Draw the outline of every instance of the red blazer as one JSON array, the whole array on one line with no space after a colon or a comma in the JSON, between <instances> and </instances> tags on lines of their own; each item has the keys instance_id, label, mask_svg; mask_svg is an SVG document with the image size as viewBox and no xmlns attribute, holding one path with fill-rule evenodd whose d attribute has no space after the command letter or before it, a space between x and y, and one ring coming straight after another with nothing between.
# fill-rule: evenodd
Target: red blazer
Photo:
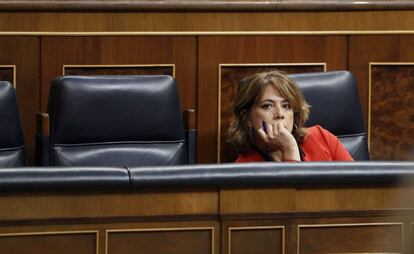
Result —
<instances>
[{"instance_id":1,"label":"red blazer","mask_svg":"<svg viewBox=\"0 0 414 254\"><path fill-rule=\"evenodd\" d=\"M353 161L353 159L345 148L340 142L337 137L328 131L324 129L321 126L317 125L312 127L308 128L308 133L304 140L302 145L300 146L302 150L303 154L303 161ZM237 158L236 162L255 162L266 161L259 152L255 152L250 154L241 155Z\"/></svg>"}]
</instances>

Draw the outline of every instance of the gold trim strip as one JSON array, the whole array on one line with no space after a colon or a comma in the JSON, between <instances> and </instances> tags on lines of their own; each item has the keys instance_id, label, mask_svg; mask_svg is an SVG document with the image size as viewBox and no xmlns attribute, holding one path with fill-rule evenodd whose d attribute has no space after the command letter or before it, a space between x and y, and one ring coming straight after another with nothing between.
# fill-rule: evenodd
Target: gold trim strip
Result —
<instances>
[{"instance_id":1,"label":"gold trim strip","mask_svg":"<svg viewBox=\"0 0 414 254\"><path fill-rule=\"evenodd\" d=\"M379 66L404 66L413 65L414 67L414 62L369 62L368 77L368 134L367 132L368 138L368 148L370 153L371 141L371 128L372 112L371 114L372 104L372 67L376 65Z\"/></svg>"},{"instance_id":2,"label":"gold trim strip","mask_svg":"<svg viewBox=\"0 0 414 254\"><path fill-rule=\"evenodd\" d=\"M215 239L214 241L215 233L214 235L215 228L213 227L187 227L183 228L152 228L132 229L109 229L105 230L105 254L108 254L108 243L109 233L117 233L122 232L126 233L133 232L144 232L175 231L196 231L211 230L211 254L215 254L215 248L214 250L215 244Z\"/></svg>"},{"instance_id":3,"label":"gold trim strip","mask_svg":"<svg viewBox=\"0 0 414 254\"><path fill-rule=\"evenodd\" d=\"M0 65L0 68L12 68L13 70L13 79L12 84L15 89L17 89L16 80L16 69L17 69L16 65Z\"/></svg>"},{"instance_id":4,"label":"gold trim strip","mask_svg":"<svg viewBox=\"0 0 414 254\"><path fill-rule=\"evenodd\" d=\"M52 235L62 235L81 234L90 234L94 233L95 234L96 244L96 254L99 254L99 231L97 230L87 230L83 231L82 230L78 231L54 231L36 232L8 233L0 233L0 237L5 237L24 236L33 236Z\"/></svg>"},{"instance_id":5,"label":"gold trim strip","mask_svg":"<svg viewBox=\"0 0 414 254\"><path fill-rule=\"evenodd\" d=\"M228 230L228 254L231 254L231 231L233 230L237 231L238 230L252 230L271 229L282 229L282 254L286 253L285 252L285 226L254 226L250 227L229 227Z\"/></svg>"},{"instance_id":6,"label":"gold trim strip","mask_svg":"<svg viewBox=\"0 0 414 254\"><path fill-rule=\"evenodd\" d=\"M96 65L63 65L62 68L62 75L66 75L65 73L65 69L68 68L112 68L116 67L121 68L140 67L150 68L151 67L172 67L173 76L175 79L176 68L175 64L122 64L116 65L118 64L104 65L106 64L98 65L100 64Z\"/></svg>"},{"instance_id":7,"label":"gold trim strip","mask_svg":"<svg viewBox=\"0 0 414 254\"><path fill-rule=\"evenodd\" d=\"M218 104L217 109L218 107L218 112L217 117L218 115L217 140L217 163L220 163L220 158L221 138L221 71L222 67L236 67L240 66L245 67L263 67L270 66L268 67L281 66L323 66L323 71L326 72L327 68L327 63L320 63L220 63L218 66Z\"/></svg>"},{"instance_id":8,"label":"gold trim strip","mask_svg":"<svg viewBox=\"0 0 414 254\"><path fill-rule=\"evenodd\" d=\"M303 228L316 228L321 227L319 228L336 227L348 227L369 226L393 226L400 225L401 227L401 248L404 248L404 223L402 222L386 222L382 223L353 223L345 224L347 223L337 224L301 224L297 225L297 254L300 254L300 229ZM388 253L386 254L390 254L392 253Z\"/></svg>"},{"instance_id":9,"label":"gold trim strip","mask_svg":"<svg viewBox=\"0 0 414 254\"><path fill-rule=\"evenodd\" d=\"M0 32L0 36L124 36L128 35L151 36L163 36L167 35L172 36L176 35L179 36L212 36L219 35L221 36L226 35L230 36L247 35L389 35L400 34L407 35L414 34L414 30L338 30L329 30L325 31L315 30L313 31L148 31L134 32L130 31L120 32L97 31L81 32L61 32L39 31L36 32L28 31Z\"/></svg>"}]
</instances>

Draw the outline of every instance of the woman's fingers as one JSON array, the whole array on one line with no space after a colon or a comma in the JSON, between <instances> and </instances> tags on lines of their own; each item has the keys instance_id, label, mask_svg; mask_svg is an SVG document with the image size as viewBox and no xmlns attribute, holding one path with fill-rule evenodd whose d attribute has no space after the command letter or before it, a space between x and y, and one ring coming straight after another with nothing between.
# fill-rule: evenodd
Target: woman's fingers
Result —
<instances>
[{"instance_id":1,"label":"woman's fingers","mask_svg":"<svg viewBox=\"0 0 414 254\"><path fill-rule=\"evenodd\" d=\"M267 124L267 134L269 138L274 138L275 134L275 128L273 124Z\"/></svg>"},{"instance_id":2,"label":"woman's fingers","mask_svg":"<svg viewBox=\"0 0 414 254\"><path fill-rule=\"evenodd\" d=\"M257 130L257 133L261 140L265 142L269 141L268 140L267 133L262 129L264 128L261 128Z\"/></svg>"}]
</instances>

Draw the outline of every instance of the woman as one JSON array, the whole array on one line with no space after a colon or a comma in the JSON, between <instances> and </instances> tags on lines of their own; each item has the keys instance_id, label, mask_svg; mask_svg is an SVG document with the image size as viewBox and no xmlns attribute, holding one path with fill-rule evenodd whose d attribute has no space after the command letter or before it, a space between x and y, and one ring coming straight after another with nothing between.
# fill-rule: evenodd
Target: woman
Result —
<instances>
[{"instance_id":1,"label":"woman","mask_svg":"<svg viewBox=\"0 0 414 254\"><path fill-rule=\"evenodd\" d=\"M234 106L234 112L235 118L229 130L230 141L236 149L239 155L236 162L285 161L353 161L352 157L336 137L328 131L317 125L309 128L303 127L309 115L309 106L306 102L302 93L296 83L284 73L276 71L264 73L258 73L245 79L238 92Z\"/></svg>"}]
</instances>

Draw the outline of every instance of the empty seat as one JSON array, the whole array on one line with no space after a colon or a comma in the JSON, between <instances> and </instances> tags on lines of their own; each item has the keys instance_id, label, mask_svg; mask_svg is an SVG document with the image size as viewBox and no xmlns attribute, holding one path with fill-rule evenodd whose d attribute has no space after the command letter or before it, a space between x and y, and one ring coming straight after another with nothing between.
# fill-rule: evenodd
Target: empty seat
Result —
<instances>
[{"instance_id":1,"label":"empty seat","mask_svg":"<svg viewBox=\"0 0 414 254\"><path fill-rule=\"evenodd\" d=\"M188 164L186 143L179 102L179 96L175 80L170 76L163 75L155 76L135 76L65 76L57 78L53 81L49 101L50 133L50 165L55 166L131 166L166 165Z\"/></svg>"},{"instance_id":2,"label":"empty seat","mask_svg":"<svg viewBox=\"0 0 414 254\"><path fill-rule=\"evenodd\" d=\"M9 82L5 81L0 81L0 168L13 167L20 167L26 165L26 160L23 136L19 114L15 90Z\"/></svg>"},{"instance_id":3,"label":"empty seat","mask_svg":"<svg viewBox=\"0 0 414 254\"><path fill-rule=\"evenodd\" d=\"M356 81L352 74L347 71L334 71L330 72L325 72L298 74L288 75L296 81L303 92L307 102L311 105L310 112L310 116L305 126L320 125L331 132L338 137L355 160L369 160L368 146L367 141L367 134L365 130L358 93Z\"/></svg>"}]
</instances>

